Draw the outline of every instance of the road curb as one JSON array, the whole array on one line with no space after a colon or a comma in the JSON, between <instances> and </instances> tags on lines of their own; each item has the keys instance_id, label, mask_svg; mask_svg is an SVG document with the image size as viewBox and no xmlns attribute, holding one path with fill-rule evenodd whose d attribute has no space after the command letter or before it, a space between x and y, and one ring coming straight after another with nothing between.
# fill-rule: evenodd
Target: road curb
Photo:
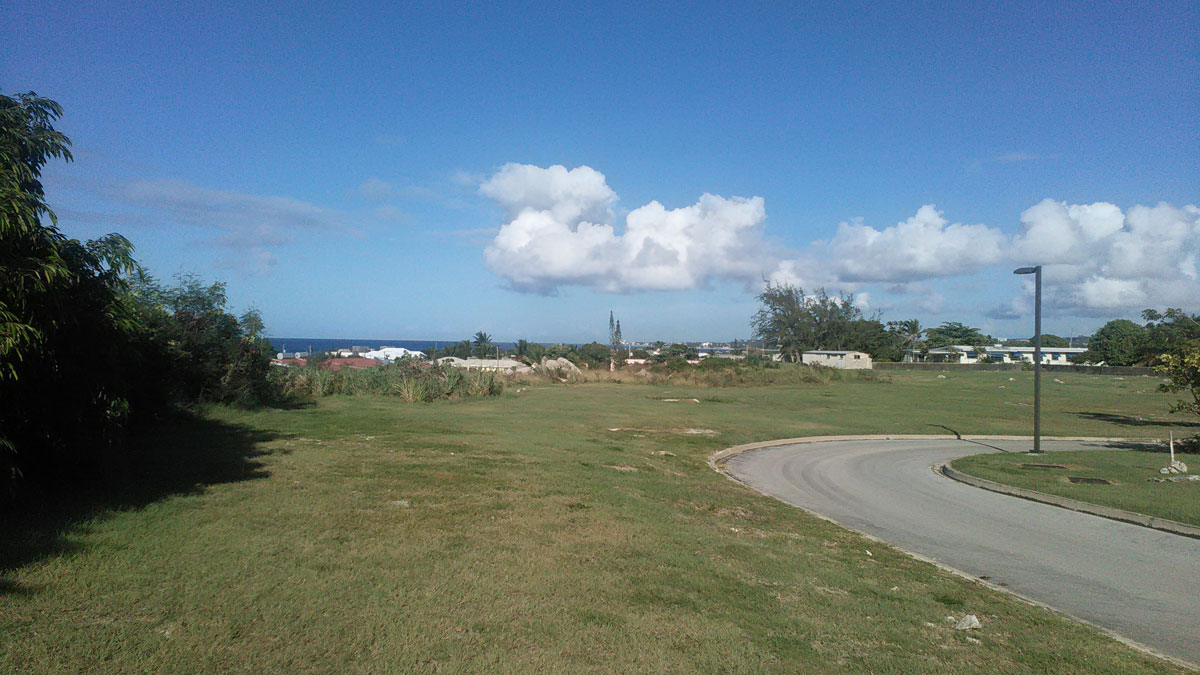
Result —
<instances>
[{"instance_id":1,"label":"road curb","mask_svg":"<svg viewBox=\"0 0 1200 675\"><path fill-rule=\"evenodd\" d=\"M709 464L716 472L725 473L724 466L731 458L749 451L784 445L795 445L828 442L906 440L940 440L985 441L1032 441L1032 436L1004 435L951 435L883 434L881 435L861 435L815 436L764 441L732 446L713 453L709 458ZM1120 437L1051 437L1043 436L1042 440L1053 441L1098 442L1162 442L1162 439L1140 439Z\"/></svg>"},{"instance_id":2,"label":"road curb","mask_svg":"<svg viewBox=\"0 0 1200 675\"><path fill-rule=\"evenodd\" d=\"M1200 539L1200 527L1175 521L1110 507L1102 506L1024 488L1010 486L966 474L952 467L949 461L936 466L936 470L945 476L956 481L979 488L1084 513L1141 526L1182 536Z\"/></svg>"},{"instance_id":3,"label":"road curb","mask_svg":"<svg viewBox=\"0 0 1200 675\"><path fill-rule=\"evenodd\" d=\"M761 492L733 475L725 466L730 459L749 451L784 445L798 445L840 441L897 440L955 440L972 441L1003 440L1032 441L1032 436L980 436L891 434L887 435L860 435L805 437L750 443L726 448L709 455L709 465L727 479L761 495L778 500L817 518L904 553L914 559L928 563L941 570L986 587L1030 605L1044 609L1091 628L1133 649L1188 670L1200 672L1200 665L1163 652L1122 635L1114 630L1082 618L1046 603L951 566L929 557L887 542L873 535L801 506L791 504L778 497ZM1041 437L1045 440L1088 442L1162 442L1162 439L1142 439L1099 437Z\"/></svg>"}]
</instances>

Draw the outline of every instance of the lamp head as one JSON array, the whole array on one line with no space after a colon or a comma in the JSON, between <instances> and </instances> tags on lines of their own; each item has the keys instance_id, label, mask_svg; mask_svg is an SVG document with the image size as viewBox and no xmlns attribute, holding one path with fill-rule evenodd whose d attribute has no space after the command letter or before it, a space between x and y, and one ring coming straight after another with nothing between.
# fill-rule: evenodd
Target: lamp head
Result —
<instances>
[{"instance_id":1,"label":"lamp head","mask_svg":"<svg viewBox=\"0 0 1200 675\"><path fill-rule=\"evenodd\" d=\"M1013 271L1013 274L1021 275L1028 274L1033 274L1037 272L1039 268L1038 266L1032 266L1030 267L1025 267L1019 268Z\"/></svg>"}]
</instances>

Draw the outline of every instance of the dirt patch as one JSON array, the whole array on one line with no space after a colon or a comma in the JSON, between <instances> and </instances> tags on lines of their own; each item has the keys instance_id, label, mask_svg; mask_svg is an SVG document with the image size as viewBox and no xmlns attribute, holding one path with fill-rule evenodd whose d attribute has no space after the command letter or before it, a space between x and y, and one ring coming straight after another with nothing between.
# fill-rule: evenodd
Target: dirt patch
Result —
<instances>
[{"instance_id":1,"label":"dirt patch","mask_svg":"<svg viewBox=\"0 0 1200 675\"><path fill-rule=\"evenodd\" d=\"M711 436L719 435L721 432L712 429L692 428L666 429L626 428L623 427L607 428L608 432L632 432L658 434L706 435Z\"/></svg>"},{"instance_id":2,"label":"dirt patch","mask_svg":"<svg viewBox=\"0 0 1200 675\"><path fill-rule=\"evenodd\" d=\"M751 517L753 515L750 510L739 506L723 508L716 510L715 514L719 517L731 517L737 519L743 519Z\"/></svg>"}]
</instances>

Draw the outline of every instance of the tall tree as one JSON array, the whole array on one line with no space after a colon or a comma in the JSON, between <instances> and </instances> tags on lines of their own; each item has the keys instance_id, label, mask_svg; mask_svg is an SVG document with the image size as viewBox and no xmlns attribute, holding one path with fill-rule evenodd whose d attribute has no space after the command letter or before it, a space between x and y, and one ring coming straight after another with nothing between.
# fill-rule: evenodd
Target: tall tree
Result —
<instances>
[{"instance_id":1,"label":"tall tree","mask_svg":"<svg viewBox=\"0 0 1200 675\"><path fill-rule=\"evenodd\" d=\"M67 238L59 230L40 181L43 166L53 157L71 161L70 141L52 125L63 114L59 104L30 92L11 97L0 94L0 471L13 480L23 471L37 473L39 469L62 472L73 469L86 476L118 443L129 409L129 374L135 360L132 335L138 327L126 300L126 277L136 270L130 242L115 233L87 243Z\"/></svg>"},{"instance_id":2,"label":"tall tree","mask_svg":"<svg viewBox=\"0 0 1200 675\"><path fill-rule=\"evenodd\" d=\"M1148 332L1144 327L1126 319L1111 320L1098 330L1088 341L1088 350L1085 355L1086 360L1093 362L1102 362L1108 365L1119 366L1128 366L1136 364L1142 356Z\"/></svg>"},{"instance_id":3,"label":"tall tree","mask_svg":"<svg viewBox=\"0 0 1200 675\"><path fill-rule=\"evenodd\" d=\"M928 329L926 333L927 344L931 347L943 347L953 345L975 346L984 345L994 342L992 337L982 334L978 328L968 326L959 322L944 322L940 326Z\"/></svg>"},{"instance_id":4,"label":"tall tree","mask_svg":"<svg viewBox=\"0 0 1200 675\"><path fill-rule=\"evenodd\" d=\"M1174 351L1181 345L1192 340L1200 339L1200 316L1190 314L1178 308L1169 308L1161 313L1152 309L1143 310L1142 317L1146 322L1145 326L1146 330L1145 339L1139 350L1136 362L1149 364L1154 363L1160 355Z\"/></svg>"},{"instance_id":5,"label":"tall tree","mask_svg":"<svg viewBox=\"0 0 1200 675\"><path fill-rule=\"evenodd\" d=\"M492 337L484 331L478 331L474 336L472 342L472 354L478 358L486 358L492 354L494 350L494 346L492 343Z\"/></svg>"},{"instance_id":6,"label":"tall tree","mask_svg":"<svg viewBox=\"0 0 1200 675\"><path fill-rule=\"evenodd\" d=\"M799 362L804 351L814 349L838 350L856 348L861 337L861 327L855 323L864 320L861 311L853 304L853 295L845 294L831 296L822 288L811 294L806 294L803 289L786 283L768 283L758 297L760 307L751 322L755 337L764 341L767 345L778 348L784 359Z\"/></svg>"}]
</instances>

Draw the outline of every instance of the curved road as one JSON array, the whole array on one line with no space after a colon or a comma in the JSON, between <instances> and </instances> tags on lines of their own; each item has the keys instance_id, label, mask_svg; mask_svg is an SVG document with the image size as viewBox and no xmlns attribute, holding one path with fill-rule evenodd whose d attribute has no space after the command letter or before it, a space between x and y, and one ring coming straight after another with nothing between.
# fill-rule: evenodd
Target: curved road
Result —
<instances>
[{"instance_id":1,"label":"curved road","mask_svg":"<svg viewBox=\"0 0 1200 675\"><path fill-rule=\"evenodd\" d=\"M779 446L746 452L727 461L728 472L756 489L923 556L990 581L1180 659L1200 664L1200 541L975 488L933 473L932 465L981 452L1027 450L1030 442L988 441L891 440L887 441L841 441ZM1043 442L1044 450L1095 449L1103 444L1074 442Z\"/></svg>"}]
</instances>

